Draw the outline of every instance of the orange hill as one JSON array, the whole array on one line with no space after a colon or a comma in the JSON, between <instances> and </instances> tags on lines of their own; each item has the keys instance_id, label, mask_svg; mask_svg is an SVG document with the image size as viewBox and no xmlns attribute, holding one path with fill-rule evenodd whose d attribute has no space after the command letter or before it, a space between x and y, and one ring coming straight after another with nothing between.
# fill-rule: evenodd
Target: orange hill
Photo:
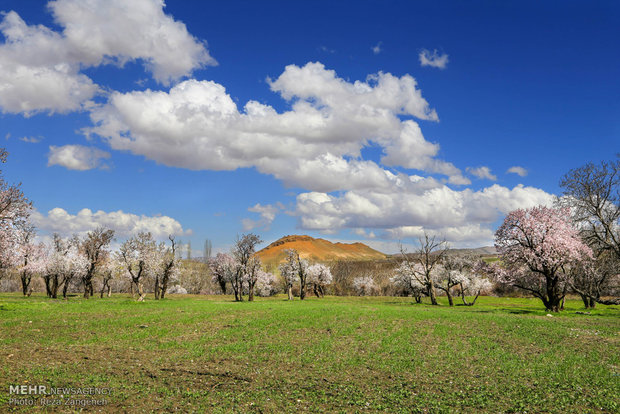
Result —
<instances>
[{"instance_id":1,"label":"orange hill","mask_svg":"<svg viewBox=\"0 0 620 414\"><path fill-rule=\"evenodd\" d=\"M362 260L385 259L386 255L359 242L350 244L342 243L333 243L324 239L316 239L309 236L301 235L289 235L278 240L256 253L266 266L276 266L285 260L285 249L296 249L302 258L312 261L324 262L335 260Z\"/></svg>"}]
</instances>

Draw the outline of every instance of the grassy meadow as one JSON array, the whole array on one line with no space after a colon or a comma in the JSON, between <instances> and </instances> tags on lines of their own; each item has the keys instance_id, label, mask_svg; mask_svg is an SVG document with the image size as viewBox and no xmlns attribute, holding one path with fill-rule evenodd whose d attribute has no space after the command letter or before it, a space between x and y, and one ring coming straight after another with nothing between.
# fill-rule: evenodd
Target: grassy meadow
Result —
<instances>
[{"instance_id":1,"label":"grassy meadow","mask_svg":"<svg viewBox=\"0 0 620 414\"><path fill-rule=\"evenodd\" d=\"M475 307L415 305L410 298L378 297L330 297L289 302L282 296L235 304L229 296L173 296L161 301L148 300L141 303L122 295L110 298L52 300L37 294L27 299L15 294L0 294L0 412L79 411L79 407L16 406L9 403L9 385L33 384L54 387L106 387L112 389L105 406L85 408L97 412L416 412L561 413L618 412L620 408L620 307L600 306L589 315L575 313L582 310L581 301L568 300L565 311L550 318L535 299L481 297Z\"/></svg>"}]
</instances>

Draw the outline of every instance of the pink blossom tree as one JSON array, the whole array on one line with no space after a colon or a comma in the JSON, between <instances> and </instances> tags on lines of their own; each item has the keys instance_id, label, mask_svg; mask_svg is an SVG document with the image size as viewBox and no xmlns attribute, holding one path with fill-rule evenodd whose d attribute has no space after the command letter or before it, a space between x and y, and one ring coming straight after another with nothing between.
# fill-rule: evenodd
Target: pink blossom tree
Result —
<instances>
[{"instance_id":1,"label":"pink blossom tree","mask_svg":"<svg viewBox=\"0 0 620 414\"><path fill-rule=\"evenodd\" d=\"M495 245L499 253L502 265L497 267L497 275L499 280L529 292L541 300L547 310L555 312L560 310L562 301L569 287L570 267L584 260L592 257L592 251L581 240L577 231L572 224L569 210L540 206L531 208L514 210L509 214L495 234Z\"/></svg>"}]
</instances>

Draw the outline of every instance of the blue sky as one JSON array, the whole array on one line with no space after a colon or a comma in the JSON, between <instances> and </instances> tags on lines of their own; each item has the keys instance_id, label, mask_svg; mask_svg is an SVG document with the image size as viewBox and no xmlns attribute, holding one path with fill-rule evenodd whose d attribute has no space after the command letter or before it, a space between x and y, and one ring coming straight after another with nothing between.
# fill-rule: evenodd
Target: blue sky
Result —
<instances>
[{"instance_id":1,"label":"blue sky","mask_svg":"<svg viewBox=\"0 0 620 414\"><path fill-rule=\"evenodd\" d=\"M0 139L11 154L3 174L21 187L37 208L33 218L41 232L83 232L101 223L117 229L119 240L138 230L151 230L160 238L172 231L199 251L206 237L212 240L216 249L226 249L238 234L253 230L268 243L286 234L305 234L337 240L362 241L389 253L395 251L398 241L415 239L424 230L446 237L455 246L489 245L499 221L512 209L550 202L564 173L589 161L610 160L619 149L620 8L612 2L443 2L433 3L384 1L328 2L231 2L168 1L163 9L160 1L131 1L131 10L123 10L123 1L95 1L59 0L46 5L41 2L1 1L0 48Z\"/></svg>"}]
</instances>

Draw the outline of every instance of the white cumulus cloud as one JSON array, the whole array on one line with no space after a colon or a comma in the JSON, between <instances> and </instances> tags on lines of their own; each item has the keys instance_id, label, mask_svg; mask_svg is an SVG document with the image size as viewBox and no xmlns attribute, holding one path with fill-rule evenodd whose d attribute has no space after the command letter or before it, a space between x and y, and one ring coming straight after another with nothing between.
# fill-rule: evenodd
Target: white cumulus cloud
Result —
<instances>
[{"instance_id":1,"label":"white cumulus cloud","mask_svg":"<svg viewBox=\"0 0 620 414\"><path fill-rule=\"evenodd\" d=\"M107 165L102 162L102 160L110 158L110 153L93 147L89 147L78 145L65 145L63 146L50 146L48 156L48 166L58 165L73 170L83 171L98 168L107 168Z\"/></svg>"},{"instance_id":2,"label":"white cumulus cloud","mask_svg":"<svg viewBox=\"0 0 620 414\"><path fill-rule=\"evenodd\" d=\"M39 229L49 233L57 232L65 236L73 234L82 234L101 226L114 230L117 237L124 238L130 237L139 232L151 232L156 239L164 239L171 235L181 236L193 234L191 230L185 230L177 220L167 216L149 216L126 213L120 210L111 212L95 211L85 208L73 215L58 207L48 211L47 216L35 210L32 215L33 224Z\"/></svg>"},{"instance_id":3,"label":"white cumulus cloud","mask_svg":"<svg viewBox=\"0 0 620 414\"><path fill-rule=\"evenodd\" d=\"M421 66L428 66L437 68L441 69L445 69L449 60L448 55L444 53L440 54L436 49L432 52L424 48L419 54L419 59Z\"/></svg>"},{"instance_id":4,"label":"white cumulus cloud","mask_svg":"<svg viewBox=\"0 0 620 414\"><path fill-rule=\"evenodd\" d=\"M0 22L0 30L5 40L0 47L0 110L6 113L21 113L27 116L37 112L64 113L89 108L95 95L100 92L100 87L80 71L85 68L105 64L122 65L131 60L141 60L157 81L166 84L170 81L190 74L195 68L216 63L206 49L204 44L189 34L184 24L176 21L163 12L164 3L160 0L88 0L58 0L47 3L57 25L63 29L59 32L41 25L28 25L15 11L8 11Z\"/></svg>"},{"instance_id":5,"label":"white cumulus cloud","mask_svg":"<svg viewBox=\"0 0 620 414\"><path fill-rule=\"evenodd\" d=\"M436 185L420 185L417 189L412 186L395 186L389 191L380 192L371 190L352 190L340 195L332 195L320 192L309 192L298 195L296 212L301 228L320 231L337 231L343 229L382 229L384 238L418 237L425 230L444 235L451 241L480 241L485 240L488 244L492 239L491 224L512 210L541 204L550 205L553 201L553 196L539 189L520 185L510 189L496 184L475 192L470 189L454 190L437 182Z\"/></svg>"},{"instance_id":6,"label":"white cumulus cloud","mask_svg":"<svg viewBox=\"0 0 620 414\"><path fill-rule=\"evenodd\" d=\"M332 191L351 188L384 187L390 183L394 174L372 161L360 159L360 150L371 143L379 144L385 150L381 162L388 166L398 166L446 175L459 181L462 172L452 164L436 158L440 145L425 140L417 123L411 119L400 120L402 116L434 121L439 118L423 97L414 78L408 75L400 77L381 72L370 76L364 81L347 82L317 62L303 66L289 65L277 79L268 81L272 90L291 103L291 109L280 113L270 106L251 100L240 110L222 85L209 81L188 80L180 83L167 91L140 91L112 94L107 104L92 110L91 119L95 125L86 132L101 136L113 149L130 151L166 165L198 170L232 170L245 167L256 167L259 172L275 176L289 186L319 191Z\"/></svg>"}]
</instances>

